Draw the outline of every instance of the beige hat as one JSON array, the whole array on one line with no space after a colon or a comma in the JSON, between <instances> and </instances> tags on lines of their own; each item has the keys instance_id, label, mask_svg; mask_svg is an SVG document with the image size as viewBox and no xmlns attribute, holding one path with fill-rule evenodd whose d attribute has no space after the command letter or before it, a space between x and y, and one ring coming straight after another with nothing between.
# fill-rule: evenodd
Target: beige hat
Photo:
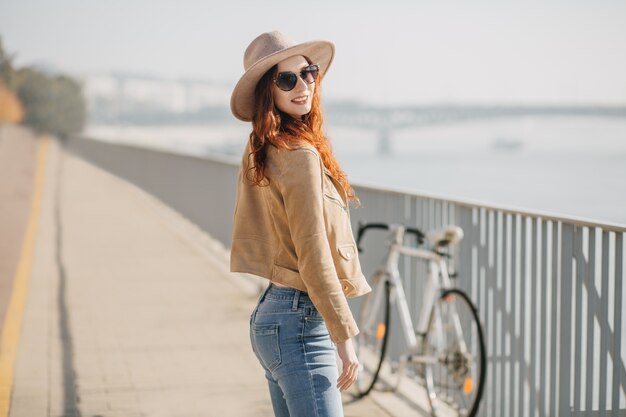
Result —
<instances>
[{"instance_id":1,"label":"beige hat","mask_svg":"<svg viewBox=\"0 0 626 417\"><path fill-rule=\"evenodd\" d=\"M254 91L259 80L268 70L281 61L294 55L302 55L308 58L312 63L319 64L321 76L325 74L333 59L335 47L331 41L322 40L312 41L297 44L279 31L274 31L262 34L253 40L247 48L244 55L244 68L245 72L236 85L231 96L231 110L234 116L243 121L251 121L254 113Z\"/></svg>"}]
</instances>

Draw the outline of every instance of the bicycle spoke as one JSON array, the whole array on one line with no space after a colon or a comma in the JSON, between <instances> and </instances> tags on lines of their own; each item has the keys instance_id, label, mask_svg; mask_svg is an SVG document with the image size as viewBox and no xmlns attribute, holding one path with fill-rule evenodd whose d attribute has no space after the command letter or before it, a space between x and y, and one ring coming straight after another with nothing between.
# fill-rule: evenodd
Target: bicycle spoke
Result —
<instances>
[{"instance_id":1,"label":"bicycle spoke","mask_svg":"<svg viewBox=\"0 0 626 417\"><path fill-rule=\"evenodd\" d=\"M454 410L458 415L471 416L477 412L478 406L483 389L486 363L482 330L478 321L475 310L464 293L458 290L452 290L445 293L434 306L427 336L424 340L423 347L424 355L433 355L440 360L425 364L426 374L425 380L432 406L436 410L444 405Z\"/></svg>"}]
</instances>

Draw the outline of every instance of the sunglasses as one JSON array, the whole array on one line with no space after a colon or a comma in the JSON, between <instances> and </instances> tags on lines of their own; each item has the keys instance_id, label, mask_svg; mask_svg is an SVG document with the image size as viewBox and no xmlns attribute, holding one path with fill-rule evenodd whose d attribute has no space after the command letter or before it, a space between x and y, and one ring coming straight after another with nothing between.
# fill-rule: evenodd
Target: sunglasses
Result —
<instances>
[{"instance_id":1,"label":"sunglasses","mask_svg":"<svg viewBox=\"0 0 626 417\"><path fill-rule=\"evenodd\" d=\"M286 91L291 91L296 85L298 80L297 79L298 75L296 73L288 71L290 72L280 72L273 80L279 89ZM319 74L319 64L311 64L300 71L299 75L302 80L308 84L312 84L316 81Z\"/></svg>"}]
</instances>

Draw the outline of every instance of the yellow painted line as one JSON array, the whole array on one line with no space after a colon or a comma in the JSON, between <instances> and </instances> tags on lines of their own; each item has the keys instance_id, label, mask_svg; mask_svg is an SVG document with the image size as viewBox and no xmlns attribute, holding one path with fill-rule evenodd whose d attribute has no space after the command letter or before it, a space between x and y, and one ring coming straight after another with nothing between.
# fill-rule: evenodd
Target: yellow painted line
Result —
<instances>
[{"instance_id":1,"label":"yellow painted line","mask_svg":"<svg viewBox=\"0 0 626 417\"><path fill-rule=\"evenodd\" d=\"M38 142L37 161L30 215L18 265L16 271L11 297L5 317L0 344L0 417L7 417L9 412L13 379L14 366L18 347L21 327L31 270L41 209L41 204L44 185L46 160L49 141L48 136L43 136Z\"/></svg>"}]
</instances>

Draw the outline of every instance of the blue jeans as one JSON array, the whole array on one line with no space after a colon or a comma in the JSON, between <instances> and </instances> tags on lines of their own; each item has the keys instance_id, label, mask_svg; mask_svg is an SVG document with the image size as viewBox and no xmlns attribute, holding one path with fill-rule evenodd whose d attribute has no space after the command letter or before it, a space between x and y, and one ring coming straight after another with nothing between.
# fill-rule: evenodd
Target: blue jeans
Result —
<instances>
[{"instance_id":1,"label":"blue jeans","mask_svg":"<svg viewBox=\"0 0 626 417\"><path fill-rule=\"evenodd\" d=\"M265 372L275 417L343 417L342 395L337 387L338 371L335 350L323 319L306 293L290 288L282 288L270 284L260 298L250 318L250 337L253 350Z\"/></svg>"}]
</instances>

